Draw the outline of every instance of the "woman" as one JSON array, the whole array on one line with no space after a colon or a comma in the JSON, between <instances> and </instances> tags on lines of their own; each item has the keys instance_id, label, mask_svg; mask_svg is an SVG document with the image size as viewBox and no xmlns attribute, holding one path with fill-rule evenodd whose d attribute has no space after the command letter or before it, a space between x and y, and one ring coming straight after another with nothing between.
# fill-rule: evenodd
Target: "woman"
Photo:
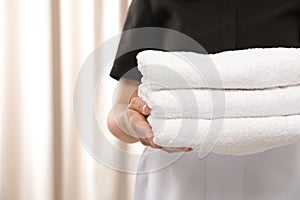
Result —
<instances>
[{"instance_id":1,"label":"woman","mask_svg":"<svg viewBox=\"0 0 300 200\"><path fill-rule=\"evenodd\" d=\"M197 158L197 153L186 147L171 149L165 149L157 145L153 141L151 129L146 119L150 112L149 108L137 95L137 88L140 83L139 76L123 76L137 65L135 57L139 51L133 51L116 59L110 75L120 81L120 91L117 102L109 115L108 122L109 128L114 135L125 142L131 143L139 141L146 146L145 153L155 149L160 149L161 161L149 161L146 154L141 158L140 172L153 162L163 161L172 152L179 152L192 151L185 154L173 164L162 169L149 173L137 175L135 191L135 199L168 199L177 200L181 199L232 200L295 200L300 198L300 144L285 146L254 155L242 156L228 156L212 154L201 160ZM300 0L268 0L264 1L254 0L250 1L240 0L133 0L125 23L124 30L142 27L160 27L172 29L188 35L202 45L209 54L223 51L259 47L300 47ZM128 45L128 41L123 38L119 45Z\"/></svg>"}]
</instances>

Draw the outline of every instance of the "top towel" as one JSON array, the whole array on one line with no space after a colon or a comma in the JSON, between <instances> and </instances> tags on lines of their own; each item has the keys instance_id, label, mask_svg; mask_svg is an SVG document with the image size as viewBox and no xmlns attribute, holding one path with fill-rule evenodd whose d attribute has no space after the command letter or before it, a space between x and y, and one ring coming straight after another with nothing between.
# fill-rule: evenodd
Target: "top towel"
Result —
<instances>
[{"instance_id":1,"label":"top towel","mask_svg":"<svg viewBox=\"0 0 300 200\"><path fill-rule=\"evenodd\" d=\"M149 84L153 90L170 89L200 88L221 89L261 89L279 87L292 86L300 84L300 48L283 48L257 48L241 50L229 51L213 54L201 54L190 52L167 52L148 50L142 52L137 55L138 67L143 76L142 81L143 84Z\"/></svg>"}]
</instances>

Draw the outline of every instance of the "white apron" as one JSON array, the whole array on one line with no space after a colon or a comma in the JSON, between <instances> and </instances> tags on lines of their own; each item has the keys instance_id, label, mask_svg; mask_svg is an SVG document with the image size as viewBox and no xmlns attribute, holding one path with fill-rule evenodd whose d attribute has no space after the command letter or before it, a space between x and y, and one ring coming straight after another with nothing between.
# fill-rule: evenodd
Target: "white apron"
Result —
<instances>
[{"instance_id":1,"label":"white apron","mask_svg":"<svg viewBox=\"0 0 300 200\"><path fill-rule=\"evenodd\" d=\"M296 144L278 148L254 155L242 156L229 156L219 155L211 153L205 159L199 160L197 152L192 152L186 153L180 158L172 164L165 168L150 173L138 174L136 178L135 195L134 200L300 200L300 144ZM148 159L146 153L154 150L148 146L142 156L140 162L139 171L143 171L154 163L158 163L170 156L170 154L159 150L159 156L154 159Z\"/></svg>"}]
</instances>

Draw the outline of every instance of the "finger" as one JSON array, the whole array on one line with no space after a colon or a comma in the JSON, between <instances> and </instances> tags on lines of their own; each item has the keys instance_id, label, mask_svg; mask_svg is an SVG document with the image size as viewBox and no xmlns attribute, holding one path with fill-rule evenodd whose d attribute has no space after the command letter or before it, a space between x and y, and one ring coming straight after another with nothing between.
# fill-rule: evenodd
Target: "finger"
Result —
<instances>
[{"instance_id":1,"label":"finger","mask_svg":"<svg viewBox=\"0 0 300 200\"><path fill-rule=\"evenodd\" d=\"M163 147L156 144L155 145L154 138L153 136L148 138L150 143L153 148L155 148L162 149Z\"/></svg>"},{"instance_id":2,"label":"finger","mask_svg":"<svg viewBox=\"0 0 300 200\"><path fill-rule=\"evenodd\" d=\"M141 98L137 97L133 97L128 105L128 108L134 110L135 110L144 115L149 115L150 113L150 109L147 105Z\"/></svg>"},{"instance_id":3,"label":"finger","mask_svg":"<svg viewBox=\"0 0 300 200\"><path fill-rule=\"evenodd\" d=\"M153 148L157 148L159 147L154 144L154 142L153 144L149 138L139 138L140 142L144 145L147 146L151 146Z\"/></svg>"},{"instance_id":4,"label":"finger","mask_svg":"<svg viewBox=\"0 0 300 200\"><path fill-rule=\"evenodd\" d=\"M163 148L161 149L169 153L173 153L184 152L188 152L194 150L191 148L187 147L184 147L180 148Z\"/></svg>"},{"instance_id":5,"label":"finger","mask_svg":"<svg viewBox=\"0 0 300 200\"><path fill-rule=\"evenodd\" d=\"M151 146L150 142L148 142L150 141L145 138L138 138L141 143L145 146Z\"/></svg>"},{"instance_id":6,"label":"finger","mask_svg":"<svg viewBox=\"0 0 300 200\"><path fill-rule=\"evenodd\" d=\"M193 150L193 149L189 147L180 147L168 148L155 144L154 140L154 136L150 137L149 136L150 143L152 147L160 149L163 149L170 152L185 152L183 151L188 152Z\"/></svg>"},{"instance_id":7,"label":"finger","mask_svg":"<svg viewBox=\"0 0 300 200\"><path fill-rule=\"evenodd\" d=\"M177 153L186 152L181 150L175 149L177 150L171 149L161 149L169 153Z\"/></svg>"},{"instance_id":8,"label":"finger","mask_svg":"<svg viewBox=\"0 0 300 200\"><path fill-rule=\"evenodd\" d=\"M131 122L141 127L150 127L150 126L145 116L137 111L135 110L129 109L128 112L128 116Z\"/></svg>"},{"instance_id":9,"label":"finger","mask_svg":"<svg viewBox=\"0 0 300 200\"><path fill-rule=\"evenodd\" d=\"M128 126L132 133L134 137L143 138L148 138L153 137L153 133L151 128L145 116L134 110L130 110L129 108L128 112L128 116L127 118L129 119Z\"/></svg>"},{"instance_id":10,"label":"finger","mask_svg":"<svg viewBox=\"0 0 300 200\"><path fill-rule=\"evenodd\" d=\"M175 153L175 151L171 149L167 148L163 148L160 150L162 150L168 153ZM176 152L177 152L177 151L176 150Z\"/></svg>"},{"instance_id":11,"label":"finger","mask_svg":"<svg viewBox=\"0 0 300 200\"><path fill-rule=\"evenodd\" d=\"M162 147L157 145L153 142L153 137L149 137L151 138L138 138L143 145L147 146L151 146L152 148L156 148L160 149L164 147Z\"/></svg>"}]
</instances>

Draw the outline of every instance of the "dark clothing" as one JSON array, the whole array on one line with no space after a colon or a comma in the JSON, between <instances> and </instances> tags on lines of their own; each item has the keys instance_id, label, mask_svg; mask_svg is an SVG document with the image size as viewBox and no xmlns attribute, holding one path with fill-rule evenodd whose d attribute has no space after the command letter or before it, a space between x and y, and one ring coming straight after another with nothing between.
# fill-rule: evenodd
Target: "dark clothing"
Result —
<instances>
[{"instance_id":1,"label":"dark clothing","mask_svg":"<svg viewBox=\"0 0 300 200\"><path fill-rule=\"evenodd\" d=\"M133 0L128 12L123 31L141 27L161 27L176 30L189 36L203 46L208 53L214 53L227 50L241 49L257 47L300 47L300 0L225 0ZM124 54L116 59L110 74L114 78L118 80L121 77L129 70L137 66L136 55L141 49ZM125 48L130 44L130 39L121 38L120 47Z\"/></svg>"}]
</instances>

